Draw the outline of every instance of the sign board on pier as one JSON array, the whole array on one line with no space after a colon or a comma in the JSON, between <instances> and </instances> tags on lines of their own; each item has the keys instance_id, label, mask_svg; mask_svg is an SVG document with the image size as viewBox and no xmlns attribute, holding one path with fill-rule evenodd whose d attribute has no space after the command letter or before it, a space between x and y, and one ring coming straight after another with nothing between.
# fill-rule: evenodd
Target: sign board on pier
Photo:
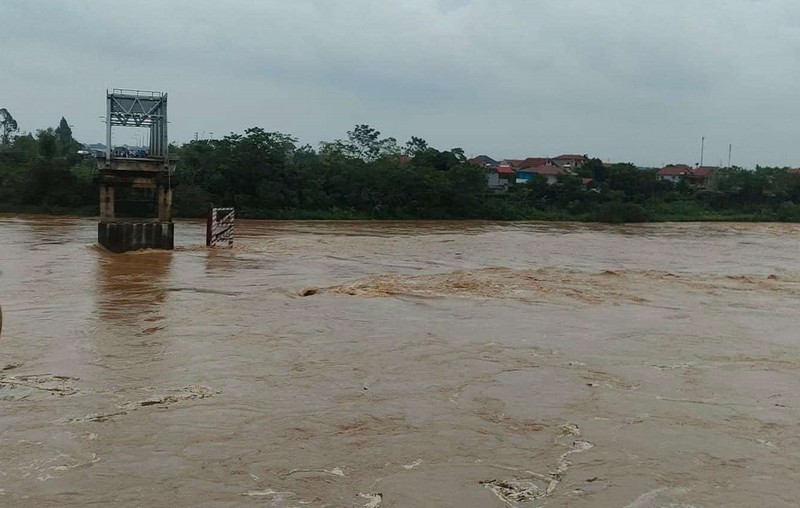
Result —
<instances>
[{"instance_id":1,"label":"sign board on pier","mask_svg":"<svg viewBox=\"0 0 800 508\"><path fill-rule=\"evenodd\" d=\"M233 244L234 208L212 208L207 223L207 232L206 245L210 247L224 247L231 248Z\"/></svg>"}]
</instances>

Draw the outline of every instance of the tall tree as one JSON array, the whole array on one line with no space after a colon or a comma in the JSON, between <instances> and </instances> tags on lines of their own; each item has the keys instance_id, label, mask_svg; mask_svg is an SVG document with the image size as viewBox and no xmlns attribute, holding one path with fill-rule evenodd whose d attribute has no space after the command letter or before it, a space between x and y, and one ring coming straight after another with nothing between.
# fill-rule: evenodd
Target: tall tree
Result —
<instances>
[{"instance_id":1,"label":"tall tree","mask_svg":"<svg viewBox=\"0 0 800 508\"><path fill-rule=\"evenodd\" d=\"M4 145L9 144L12 133L16 132L18 129L18 125L16 121L12 116L8 110L4 108L0 108L0 125L2 125L2 134L0 134L0 141Z\"/></svg>"},{"instance_id":2,"label":"tall tree","mask_svg":"<svg viewBox=\"0 0 800 508\"><path fill-rule=\"evenodd\" d=\"M67 145L71 144L73 140L71 128L65 118L62 116L58 127L54 130L57 138L61 144L62 147L66 147Z\"/></svg>"},{"instance_id":3,"label":"tall tree","mask_svg":"<svg viewBox=\"0 0 800 508\"><path fill-rule=\"evenodd\" d=\"M380 132L366 124L356 125L353 130L347 132L349 143L353 156L368 162L375 160L379 156L380 150Z\"/></svg>"},{"instance_id":4,"label":"tall tree","mask_svg":"<svg viewBox=\"0 0 800 508\"><path fill-rule=\"evenodd\" d=\"M427 141L420 137L412 136L410 140L405 144L405 155L413 158L417 155L424 152L430 148Z\"/></svg>"}]
</instances>

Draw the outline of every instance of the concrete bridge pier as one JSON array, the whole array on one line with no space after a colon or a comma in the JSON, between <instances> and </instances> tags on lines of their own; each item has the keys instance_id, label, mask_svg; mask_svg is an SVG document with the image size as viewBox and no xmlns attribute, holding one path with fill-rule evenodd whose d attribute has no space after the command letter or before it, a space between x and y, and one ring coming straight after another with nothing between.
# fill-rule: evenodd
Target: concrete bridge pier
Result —
<instances>
[{"instance_id":1,"label":"concrete bridge pier","mask_svg":"<svg viewBox=\"0 0 800 508\"><path fill-rule=\"evenodd\" d=\"M157 189L158 209L158 218L160 222L172 222L172 190L168 187L161 185L159 185Z\"/></svg>"},{"instance_id":2,"label":"concrete bridge pier","mask_svg":"<svg viewBox=\"0 0 800 508\"><path fill-rule=\"evenodd\" d=\"M133 90L115 89L107 94L106 131L106 152L98 157L100 216L98 227L98 242L111 252L123 252L141 249L174 249L174 225L172 221L172 191L170 187L170 175L175 163L170 159L167 132L167 93ZM115 203L117 189L143 189L155 191L157 203L157 219L120 219L116 218ZM112 147L112 127L142 127L150 129L150 146L145 148Z\"/></svg>"},{"instance_id":3,"label":"concrete bridge pier","mask_svg":"<svg viewBox=\"0 0 800 508\"><path fill-rule=\"evenodd\" d=\"M100 221L102 222L113 221L115 217L115 196L114 187L110 185L100 185L100 198L99 202L100 208Z\"/></svg>"}]
</instances>

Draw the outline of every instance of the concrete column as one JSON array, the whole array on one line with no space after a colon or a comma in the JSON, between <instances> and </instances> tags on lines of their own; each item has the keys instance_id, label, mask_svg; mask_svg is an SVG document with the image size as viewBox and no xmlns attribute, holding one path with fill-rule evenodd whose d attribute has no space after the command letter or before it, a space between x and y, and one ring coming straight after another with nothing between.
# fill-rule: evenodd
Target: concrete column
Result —
<instances>
[{"instance_id":1,"label":"concrete column","mask_svg":"<svg viewBox=\"0 0 800 508\"><path fill-rule=\"evenodd\" d=\"M100 185L100 222L112 221L115 217L115 206L114 208L115 200L114 187L107 185Z\"/></svg>"},{"instance_id":2,"label":"concrete column","mask_svg":"<svg viewBox=\"0 0 800 508\"><path fill-rule=\"evenodd\" d=\"M158 190L158 216L159 222L171 222L172 218L171 208L172 206L172 193L171 189L159 185Z\"/></svg>"}]
</instances>

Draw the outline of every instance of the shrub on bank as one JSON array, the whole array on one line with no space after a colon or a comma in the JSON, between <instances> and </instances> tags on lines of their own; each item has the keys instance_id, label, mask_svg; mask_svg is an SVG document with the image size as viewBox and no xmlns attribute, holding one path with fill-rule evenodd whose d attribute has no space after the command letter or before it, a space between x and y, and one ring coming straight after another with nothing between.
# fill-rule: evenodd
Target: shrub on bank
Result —
<instances>
[{"instance_id":1,"label":"shrub on bank","mask_svg":"<svg viewBox=\"0 0 800 508\"><path fill-rule=\"evenodd\" d=\"M647 222L648 218L645 209L640 205L632 203L614 202L601 204L596 211L595 219L597 222L614 223L624 223Z\"/></svg>"}]
</instances>

